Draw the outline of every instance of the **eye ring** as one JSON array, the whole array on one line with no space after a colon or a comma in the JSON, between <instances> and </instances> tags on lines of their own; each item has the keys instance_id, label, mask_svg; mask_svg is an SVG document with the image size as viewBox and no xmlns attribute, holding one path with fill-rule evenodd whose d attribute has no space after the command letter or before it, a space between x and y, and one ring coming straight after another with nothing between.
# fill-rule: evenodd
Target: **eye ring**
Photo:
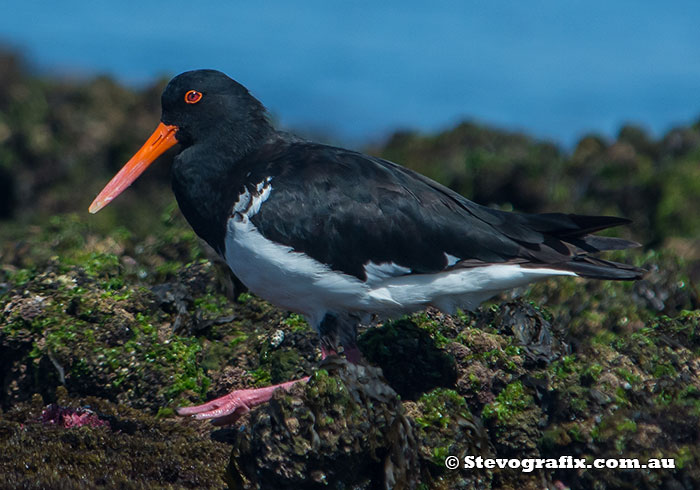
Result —
<instances>
[{"instance_id":1,"label":"eye ring","mask_svg":"<svg viewBox=\"0 0 700 490\"><path fill-rule=\"evenodd\" d=\"M185 95L184 99L187 104L194 104L200 101L203 96L203 94L202 93L195 90L189 90Z\"/></svg>"}]
</instances>

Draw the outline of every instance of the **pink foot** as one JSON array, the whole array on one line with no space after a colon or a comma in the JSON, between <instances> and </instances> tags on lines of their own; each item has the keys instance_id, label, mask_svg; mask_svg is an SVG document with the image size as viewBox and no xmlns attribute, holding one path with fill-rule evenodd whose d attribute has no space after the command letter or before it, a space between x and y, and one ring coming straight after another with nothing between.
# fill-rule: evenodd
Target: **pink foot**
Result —
<instances>
[{"instance_id":1,"label":"pink foot","mask_svg":"<svg viewBox=\"0 0 700 490\"><path fill-rule=\"evenodd\" d=\"M201 405L186 407L181 407L176 410L177 414L182 416L193 415L197 420L208 419L213 419L214 425L223 425L232 423L242 415L255 406L269 401L276 389L281 388L288 389L295 384L302 381L308 381L308 376L300 379L266 387L254 389L250 389L236 390L222 397L210 401Z\"/></svg>"},{"instance_id":2,"label":"pink foot","mask_svg":"<svg viewBox=\"0 0 700 490\"><path fill-rule=\"evenodd\" d=\"M180 408L176 409L177 414L181 416L191 415L197 420L213 419L213 424L219 426L234 423L239 417L254 407L270 400L274 391L280 388L288 389L296 383L309 380L308 376L301 379L261 388L236 390L224 396L200 405ZM348 361L355 364L360 361L361 353L357 347L344 348L345 355ZM322 358L337 354L335 350L322 346Z\"/></svg>"}]
</instances>

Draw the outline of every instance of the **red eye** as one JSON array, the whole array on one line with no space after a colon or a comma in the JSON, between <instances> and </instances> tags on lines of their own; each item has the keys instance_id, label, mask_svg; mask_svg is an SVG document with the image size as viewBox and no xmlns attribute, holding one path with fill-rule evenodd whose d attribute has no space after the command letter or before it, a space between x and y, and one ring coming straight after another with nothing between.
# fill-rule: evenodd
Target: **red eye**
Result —
<instances>
[{"instance_id":1,"label":"red eye","mask_svg":"<svg viewBox=\"0 0 700 490\"><path fill-rule=\"evenodd\" d=\"M194 90L189 90L185 95L185 102L189 104L194 104L200 101L203 95L202 93Z\"/></svg>"}]
</instances>

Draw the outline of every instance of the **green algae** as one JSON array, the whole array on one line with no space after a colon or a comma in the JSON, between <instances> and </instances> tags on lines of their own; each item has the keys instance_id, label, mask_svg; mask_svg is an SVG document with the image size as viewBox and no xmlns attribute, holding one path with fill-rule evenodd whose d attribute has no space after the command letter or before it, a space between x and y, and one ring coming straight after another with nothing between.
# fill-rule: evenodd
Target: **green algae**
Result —
<instances>
[{"instance_id":1,"label":"green algae","mask_svg":"<svg viewBox=\"0 0 700 490\"><path fill-rule=\"evenodd\" d=\"M270 380L273 384L283 382L292 379L297 370L300 363L300 355L295 349L281 349L275 351L269 356L270 372Z\"/></svg>"},{"instance_id":2,"label":"green algae","mask_svg":"<svg viewBox=\"0 0 700 490\"><path fill-rule=\"evenodd\" d=\"M436 347L441 348L448 344L450 341L445 334L445 325L439 321L433 318L431 318L424 312L413 315L412 319L418 327L427 331L435 343Z\"/></svg>"},{"instance_id":3,"label":"green algae","mask_svg":"<svg viewBox=\"0 0 700 490\"><path fill-rule=\"evenodd\" d=\"M302 315L292 313L288 317L283 320L283 324L288 328L292 330L297 332L309 330L310 327Z\"/></svg>"},{"instance_id":4,"label":"green algae","mask_svg":"<svg viewBox=\"0 0 700 490\"><path fill-rule=\"evenodd\" d=\"M494 402L485 406L482 412L482 417L486 419L495 419L501 424L509 422L518 414L527 409L533 404L533 398L525 390L521 381L516 381L507 385L496 397Z\"/></svg>"},{"instance_id":5,"label":"green algae","mask_svg":"<svg viewBox=\"0 0 700 490\"><path fill-rule=\"evenodd\" d=\"M268 368L264 367L259 367L251 371L250 373L253 379L254 385L258 387L262 387L267 386L271 384L271 374Z\"/></svg>"},{"instance_id":6,"label":"green algae","mask_svg":"<svg viewBox=\"0 0 700 490\"><path fill-rule=\"evenodd\" d=\"M28 355L35 359L49 358L60 367L67 383L83 393L90 393L88 386L98 380L102 386L95 394L115 394L127 380L143 384L145 370L158 379L164 374L171 382L159 388L151 403L162 403L173 399L185 391L191 391L203 396L207 389L209 381L197 365L200 343L195 337L176 337L161 343L156 325L161 322L160 316L151 316L150 293L141 288L126 288L119 259L115 254L89 252L66 259L55 257L50 259L47 272L28 275L21 294L10 294L10 301L5 304L7 320L3 327L3 332L13 338L26 331L34 335Z\"/></svg>"},{"instance_id":7,"label":"green algae","mask_svg":"<svg viewBox=\"0 0 700 490\"><path fill-rule=\"evenodd\" d=\"M487 469L479 474L463 474L445 471L445 460L447 456L455 456L461 459L470 455L493 456L486 432L479 419L472 415L464 398L452 389L436 388L420 397L410 409L415 424L415 435L418 445L420 457L424 460L428 470L425 478L430 484L429 488L468 488L477 482L488 489L493 475Z\"/></svg>"},{"instance_id":8,"label":"green algae","mask_svg":"<svg viewBox=\"0 0 700 490\"><path fill-rule=\"evenodd\" d=\"M455 413L459 414L466 418L470 416L465 400L456 391L442 388L438 388L421 396L418 401L418 405L423 414L415 419L418 424L424 428L430 426L435 426L441 428L446 428L450 423L450 414Z\"/></svg>"},{"instance_id":9,"label":"green algae","mask_svg":"<svg viewBox=\"0 0 700 490\"><path fill-rule=\"evenodd\" d=\"M478 454L552 456L580 451L592 457L616 455L648 457L653 451L641 443L640 434L656 434L656 430L689 432L700 416L700 386L689 367L700 351L698 320L687 278L649 284L650 288L668 287L674 306L662 314L637 297L639 290L624 285L574 281L548 281L526 289L523 300L496 300L478 312L449 317L433 310L365 331L359 341L366 358L385 366L392 384L407 383L414 391L415 405L408 405L427 488L453 488L466 482L464 474L446 473L441 462L447 454ZM280 312L250 294L233 303L216 287L215 270L208 263L181 255L167 280L186 284L187 295L180 314L174 303L162 303L149 286L162 278L155 270L162 259L145 261L136 268L115 248L88 235L83 251L64 257L46 253L46 260L15 269L4 277L12 283L0 298L0 307L5 312L0 336L21 349L11 351L13 362L3 364L15 389L3 395L3 406L16 406L28 394L39 391L49 402L62 382L52 358L64 369L65 385L71 392L114 398L126 406L143 407L153 416L167 421L176 405L201 401L236 387L258 386L299 377L303 371L310 372L317 354L314 334L300 317ZM321 432L363 422L364 412L356 410L347 390L335 378L320 371L306 396L326 399L315 423ZM685 462L684 473L697 461L696 445L654 439L658 456L677 455ZM480 478L497 487L526 485L527 476L496 473L479 473ZM281 446L278 456L309 454L314 445L297 438ZM269 335L278 328L285 332L285 341L273 348ZM311 411L282 417L312 424ZM561 343L537 344L539 332L549 333ZM567 336L577 338L577 352L566 352ZM177 315L182 317L185 330L171 331ZM662 255L649 253L645 259L667 261ZM22 374L15 368L23 359L28 368ZM138 267L147 268L146 276L139 280ZM180 245L168 245L168 255ZM221 373L234 373L230 380ZM547 300L547 309L537 305ZM518 330L524 323L530 331Z\"/></svg>"}]
</instances>

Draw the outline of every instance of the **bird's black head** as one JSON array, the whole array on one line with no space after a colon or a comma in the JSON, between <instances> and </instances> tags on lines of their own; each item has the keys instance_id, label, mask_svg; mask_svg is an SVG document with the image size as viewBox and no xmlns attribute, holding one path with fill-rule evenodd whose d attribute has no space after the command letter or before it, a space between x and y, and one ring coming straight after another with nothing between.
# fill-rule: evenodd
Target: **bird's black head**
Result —
<instances>
[{"instance_id":1,"label":"bird's black head","mask_svg":"<svg viewBox=\"0 0 700 490\"><path fill-rule=\"evenodd\" d=\"M267 132L270 128L263 105L249 93L245 87L221 72L214 70L193 70L178 75L169 82L162 95L162 115L161 120L164 124L178 127L176 137L179 143L187 146L204 141L224 141L237 152L252 144Z\"/></svg>"},{"instance_id":2,"label":"bird's black head","mask_svg":"<svg viewBox=\"0 0 700 490\"><path fill-rule=\"evenodd\" d=\"M111 180L90 205L90 212L95 213L105 206L131 184L155 159L169 148L178 143L185 147L202 144L225 154L230 158L242 157L259 146L273 130L268 122L263 105L249 93L247 89L221 72L213 70L196 70L183 73L170 80L162 96L162 112L161 123L142 147Z\"/></svg>"}]
</instances>

